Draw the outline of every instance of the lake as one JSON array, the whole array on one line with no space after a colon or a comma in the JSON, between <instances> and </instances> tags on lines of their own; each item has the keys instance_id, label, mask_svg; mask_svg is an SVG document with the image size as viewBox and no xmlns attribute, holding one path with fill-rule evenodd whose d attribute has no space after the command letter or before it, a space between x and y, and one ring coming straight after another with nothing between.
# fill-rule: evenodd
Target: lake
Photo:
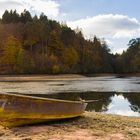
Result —
<instances>
[{"instance_id":1,"label":"lake","mask_svg":"<svg viewBox=\"0 0 140 140\"><path fill-rule=\"evenodd\" d=\"M60 75L59 77L54 80L48 79L47 78L42 80L28 80L30 81L18 80L8 80L0 80L0 91L3 92L13 92L19 94L25 94L32 95L36 94L36 96L48 97L53 98L71 100L77 100L80 98L84 100L100 100L98 101L93 103L89 103L86 110L89 111L93 111L111 114L115 114L119 115L130 116L140 117L140 77L127 77L107 76L93 77L67 78L62 78L62 80ZM9 78L7 77L7 79L11 79Z\"/></svg>"}]
</instances>

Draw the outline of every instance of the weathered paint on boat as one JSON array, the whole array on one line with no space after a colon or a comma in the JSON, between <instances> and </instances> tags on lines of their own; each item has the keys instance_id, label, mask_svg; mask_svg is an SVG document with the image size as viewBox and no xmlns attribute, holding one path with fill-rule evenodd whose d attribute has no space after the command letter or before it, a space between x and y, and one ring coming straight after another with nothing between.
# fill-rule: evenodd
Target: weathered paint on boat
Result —
<instances>
[{"instance_id":1,"label":"weathered paint on boat","mask_svg":"<svg viewBox=\"0 0 140 140\"><path fill-rule=\"evenodd\" d=\"M81 101L69 101L46 98L42 98L33 96L28 96L13 94L4 93L0 93L0 122L2 125L9 126L17 126L22 125L35 123L47 121L63 119L76 117L82 115L80 114L84 113L86 107L86 103L85 103Z\"/></svg>"}]
</instances>

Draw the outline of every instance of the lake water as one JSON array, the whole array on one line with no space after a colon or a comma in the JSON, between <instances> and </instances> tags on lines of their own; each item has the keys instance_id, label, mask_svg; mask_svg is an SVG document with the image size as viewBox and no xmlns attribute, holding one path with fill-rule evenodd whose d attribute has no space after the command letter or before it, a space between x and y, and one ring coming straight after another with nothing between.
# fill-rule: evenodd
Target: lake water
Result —
<instances>
[{"instance_id":1,"label":"lake water","mask_svg":"<svg viewBox=\"0 0 140 140\"><path fill-rule=\"evenodd\" d=\"M89 111L94 111L106 113L113 114L128 116L133 116L140 117L140 77L127 77L121 78L113 76L106 76L102 77L84 77L72 80L72 79L55 80L55 81L50 80L42 81L35 81L21 82L17 81L7 82L9 81L4 82L0 81L0 91L3 92L15 92L19 94L26 94L31 95L36 94L36 96L48 97L61 99L72 100L77 100L80 98L86 100L100 100L98 101L93 103L89 103L87 107L88 112Z\"/></svg>"}]
</instances>

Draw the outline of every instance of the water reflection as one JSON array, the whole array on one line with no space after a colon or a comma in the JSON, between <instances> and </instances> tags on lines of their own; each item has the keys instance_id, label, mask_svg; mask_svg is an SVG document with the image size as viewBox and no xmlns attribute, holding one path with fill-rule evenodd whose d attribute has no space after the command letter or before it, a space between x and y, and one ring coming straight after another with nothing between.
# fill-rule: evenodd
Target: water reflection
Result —
<instances>
[{"instance_id":1,"label":"water reflection","mask_svg":"<svg viewBox=\"0 0 140 140\"><path fill-rule=\"evenodd\" d=\"M1 78L0 80L0 92L14 92L26 94L31 95L54 98L58 99L75 100L79 100L80 98L84 100L100 100L100 101L88 104L87 109L89 111L94 111L108 113L123 115L130 116L140 116L140 77L132 77L116 76L118 77L112 76L104 76L102 77L87 77L67 79L62 79L61 81L61 78L53 81L46 79L44 81L44 76L42 82L40 79L39 81L33 80L27 82L27 81L23 79L28 77L23 77L19 80L20 77L15 77L15 81L13 80L9 81L10 76L4 82ZM37 77L33 77L36 78L37 80Z\"/></svg>"},{"instance_id":2,"label":"water reflection","mask_svg":"<svg viewBox=\"0 0 140 140\"><path fill-rule=\"evenodd\" d=\"M133 116L140 117L140 94L138 93L123 93L123 94L121 93L107 94L105 97L103 93L102 94L100 98L103 99L103 100L99 102L91 103L89 104L87 110L93 111L102 112L110 114L114 114L126 116Z\"/></svg>"},{"instance_id":3,"label":"water reflection","mask_svg":"<svg viewBox=\"0 0 140 140\"><path fill-rule=\"evenodd\" d=\"M138 93L133 94L129 93L122 95L127 98L131 105L130 104L131 109L135 112L139 112L140 114L140 94Z\"/></svg>"},{"instance_id":4,"label":"water reflection","mask_svg":"<svg viewBox=\"0 0 140 140\"><path fill-rule=\"evenodd\" d=\"M129 102L127 98L124 97L124 95L116 95L115 93L115 95L111 97L111 101L109 105L107 107L107 111L104 113L114 114L126 116L138 116L136 117L140 116L139 108L137 108L137 105L133 105ZM134 110L133 108L135 108L135 112Z\"/></svg>"},{"instance_id":5,"label":"water reflection","mask_svg":"<svg viewBox=\"0 0 140 140\"><path fill-rule=\"evenodd\" d=\"M51 98L69 100L81 100L79 99L88 100L100 100L96 102L89 103L86 109L88 111L92 111L101 112L109 114L114 114L126 116L133 116L140 117L140 93L124 93L106 92L85 92L79 93L73 92L75 93L61 93L45 95L43 94L36 94L37 95L35 96L42 97ZM35 95L35 94L27 94L32 96Z\"/></svg>"}]
</instances>

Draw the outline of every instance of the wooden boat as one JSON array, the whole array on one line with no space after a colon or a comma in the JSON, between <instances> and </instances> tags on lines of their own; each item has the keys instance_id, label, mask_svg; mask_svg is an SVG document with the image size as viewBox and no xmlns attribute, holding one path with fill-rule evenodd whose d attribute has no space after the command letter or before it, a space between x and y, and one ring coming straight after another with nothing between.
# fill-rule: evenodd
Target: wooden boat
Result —
<instances>
[{"instance_id":1,"label":"wooden boat","mask_svg":"<svg viewBox=\"0 0 140 140\"><path fill-rule=\"evenodd\" d=\"M23 95L7 93L0 93L0 123L5 126L16 126L29 124L45 122L46 121L58 120L60 119L73 118L79 116L84 112L87 104L85 102L81 101L73 101L59 100L55 99L38 97L32 96Z\"/></svg>"}]
</instances>

